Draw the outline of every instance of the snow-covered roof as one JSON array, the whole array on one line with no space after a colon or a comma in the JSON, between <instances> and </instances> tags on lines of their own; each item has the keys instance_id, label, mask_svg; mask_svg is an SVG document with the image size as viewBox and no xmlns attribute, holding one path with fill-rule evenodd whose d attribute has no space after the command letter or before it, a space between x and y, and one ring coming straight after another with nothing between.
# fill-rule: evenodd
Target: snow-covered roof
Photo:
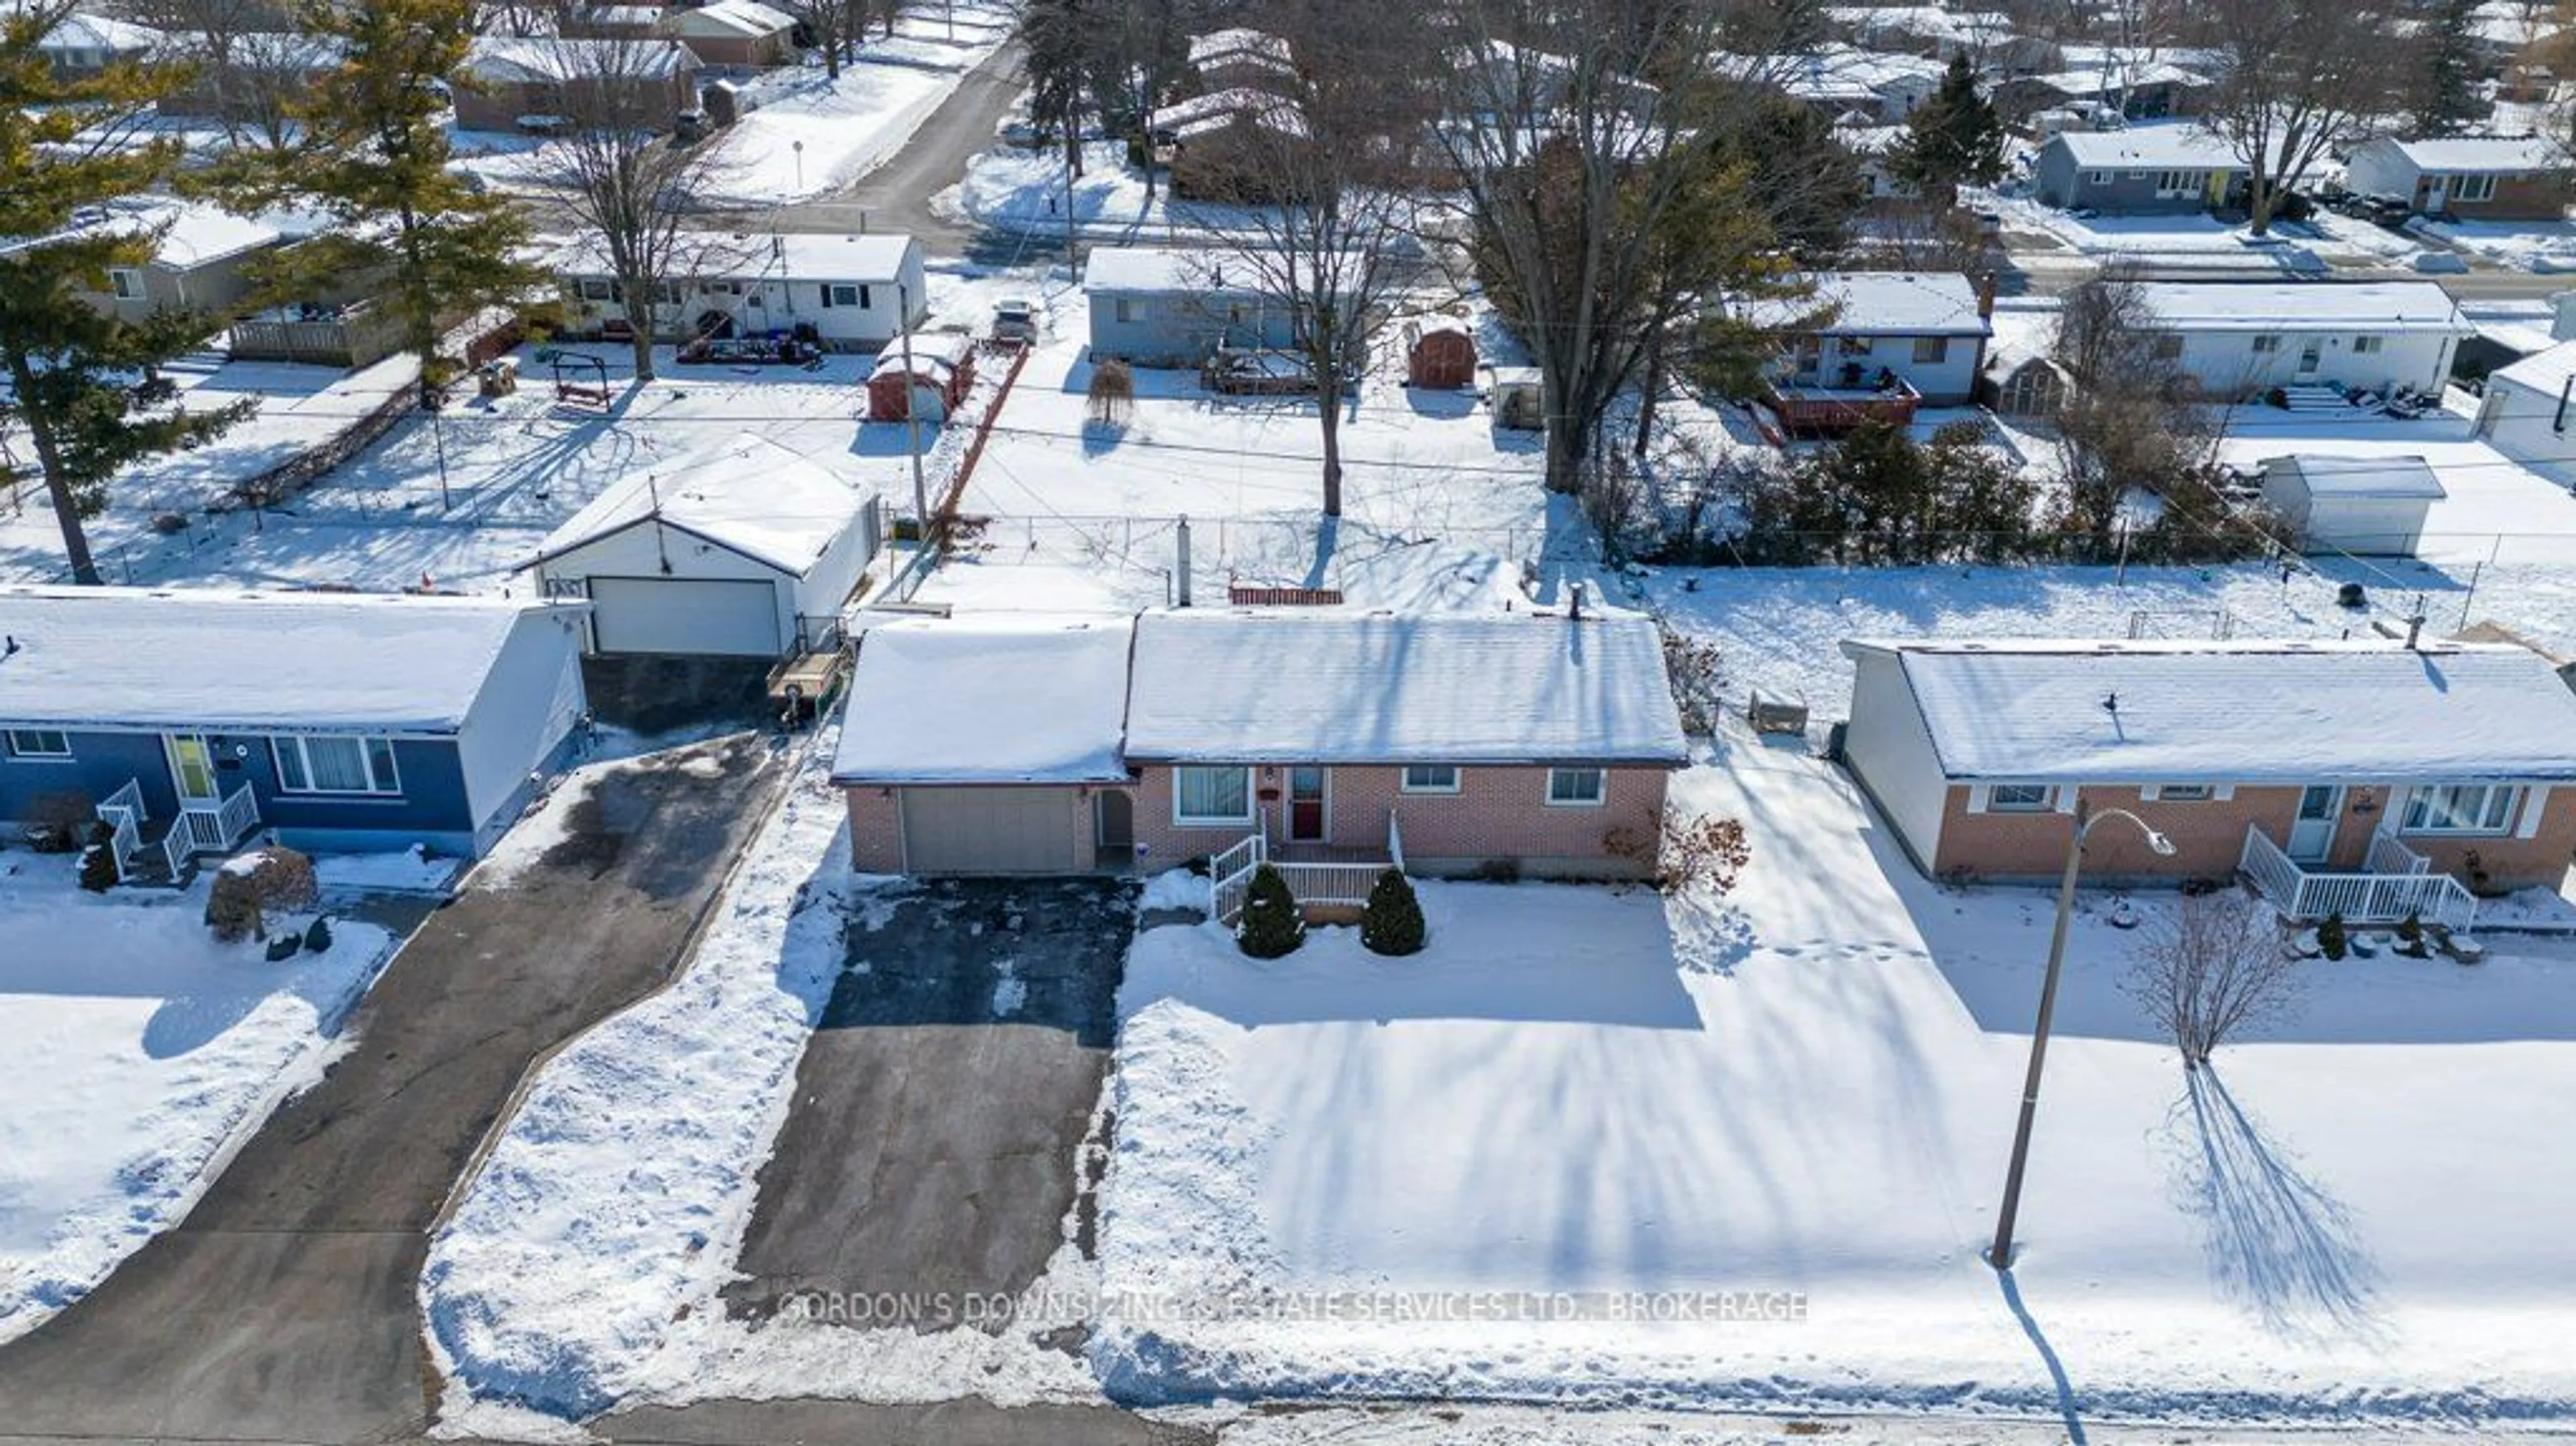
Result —
<instances>
[{"instance_id":1,"label":"snow-covered roof","mask_svg":"<svg viewBox=\"0 0 2576 1446\"><path fill-rule=\"evenodd\" d=\"M2512 645L2437 644L2411 649L2389 642L1848 642L1845 653L1895 656L1946 777L1958 780L2114 783L2203 782L2310 784L2457 779L2576 778L2576 696L2540 655Z\"/></svg>"},{"instance_id":2,"label":"snow-covered roof","mask_svg":"<svg viewBox=\"0 0 2576 1446\"><path fill-rule=\"evenodd\" d=\"M892 283L900 279L916 244L908 233L883 232L852 236L812 233L739 236L729 232L685 235L689 260L679 268L702 280L790 280L799 282ZM595 235L562 239L544 254L546 264L563 277L605 277L613 274L602 243Z\"/></svg>"},{"instance_id":3,"label":"snow-covered roof","mask_svg":"<svg viewBox=\"0 0 2576 1446\"><path fill-rule=\"evenodd\" d=\"M1228 61L1249 61L1284 71L1293 70L1292 51L1286 40L1272 33L1245 27L1223 29L1193 37L1189 44L1188 61L1193 69Z\"/></svg>"},{"instance_id":4,"label":"snow-covered roof","mask_svg":"<svg viewBox=\"0 0 2576 1446\"><path fill-rule=\"evenodd\" d=\"M160 30L107 16L76 11L61 17L40 39L35 49L48 56L67 51L92 51L122 53L146 51L158 46L167 36ZM24 12L27 6L13 5L0 8L0 18L9 18Z\"/></svg>"},{"instance_id":5,"label":"snow-covered roof","mask_svg":"<svg viewBox=\"0 0 2576 1446\"><path fill-rule=\"evenodd\" d=\"M529 565L546 562L650 519L791 575L802 576L834 542L846 534L871 496L786 446L746 430L723 445L639 470L607 489L550 533Z\"/></svg>"},{"instance_id":6,"label":"snow-covered roof","mask_svg":"<svg viewBox=\"0 0 2576 1446\"><path fill-rule=\"evenodd\" d=\"M2448 495L2430 465L2422 456L2325 456L2304 454L2272 459L2271 465L2299 478L2311 497L2442 500Z\"/></svg>"},{"instance_id":7,"label":"snow-covered roof","mask_svg":"<svg viewBox=\"0 0 2576 1446\"><path fill-rule=\"evenodd\" d=\"M1756 326L1791 326L1829 306L1835 308L1833 320L1811 328L1820 334L1862 336L1989 335L1993 327L1981 312L1977 284L1961 273L1843 272L1810 275L1811 294L1801 298L1756 302L1743 308L1745 319Z\"/></svg>"},{"instance_id":8,"label":"snow-covered roof","mask_svg":"<svg viewBox=\"0 0 2576 1446\"><path fill-rule=\"evenodd\" d=\"M1290 137L1303 137L1309 132L1302 114L1293 102L1268 92L1248 87L1235 87L1177 101L1152 112L1148 123L1155 130L1171 130L1185 139L1246 120Z\"/></svg>"},{"instance_id":9,"label":"snow-covered roof","mask_svg":"<svg viewBox=\"0 0 2576 1446\"><path fill-rule=\"evenodd\" d=\"M968 360L977 343L967 332L920 332L912 336L908 348L914 370L919 373L934 374L953 372ZM904 370L907 348L903 339L899 337L884 345L871 369L870 379L899 374Z\"/></svg>"},{"instance_id":10,"label":"snow-covered roof","mask_svg":"<svg viewBox=\"0 0 2576 1446\"><path fill-rule=\"evenodd\" d=\"M515 629L553 613L568 620L588 604L544 604L491 599L190 589L0 586L0 629L17 647L0 656L0 723L57 727L342 730L451 732L467 718L491 668Z\"/></svg>"},{"instance_id":11,"label":"snow-covered roof","mask_svg":"<svg viewBox=\"0 0 2576 1446\"><path fill-rule=\"evenodd\" d=\"M84 235L155 235L154 259L157 264L177 270L191 269L253 251L288 238L310 234L323 224L318 217L282 210L251 216L238 215L211 204L149 195L123 198L76 213L73 224L47 237L0 240L0 253Z\"/></svg>"},{"instance_id":12,"label":"snow-covered roof","mask_svg":"<svg viewBox=\"0 0 2576 1446\"><path fill-rule=\"evenodd\" d=\"M2086 169L2173 169L2240 170L2246 169L2233 144L2223 137L2194 125L2164 125L2102 132L2066 131L2052 138L2045 148L2066 150L2077 166Z\"/></svg>"},{"instance_id":13,"label":"snow-covered roof","mask_svg":"<svg viewBox=\"0 0 2576 1446\"><path fill-rule=\"evenodd\" d=\"M1127 757L1139 761L1367 763L1683 763L1687 754L1654 623L1640 616L1449 613L1401 615L1340 609L1186 610L1148 613L1138 618L1127 719Z\"/></svg>"},{"instance_id":14,"label":"snow-covered roof","mask_svg":"<svg viewBox=\"0 0 2576 1446\"><path fill-rule=\"evenodd\" d=\"M2469 337L2475 330L2441 286L2432 282L2154 282L2139 283L2141 299L2161 325L2177 330L2263 332L2306 328L2343 329L2372 333L2440 333Z\"/></svg>"},{"instance_id":15,"label":"snow-covered roof","mask_svg":"<svg viewBox=\"0 0 2576 1446\"><path fill-rule=\"evenodd\" d=\"M960 618L951 620L909 619L872 627L861 637L832 776L839 785L1125 783L1119 743L1126 702L1131 623L1126 618L1088 620Z\"/></svg>"},{"instance_id":16,"label":"snow-covered roof","mask_svg":"<svg viewBox=\"0 0 2576 1446\"><path fill-rule=\"evenodd\" d=\"M2576 340L2554 345L2491 372L2486 386L2491 393L2499 384L2523 387L2555 398L2576 379Z\"/></svg>"},{"instance_id":17,"label":"snow-covered roof","mask_svg":"<svg viewBox=\"0 0 2576 1446\"><path fill-rule=\"evenodd\" d=\"M699 68L696 56L671 39L640 39L479 36L474 39L459 72L485 84L550 83L597 73L631 77L669 77Z\"/></svg>"},{"instance_id":18,"label":"snow-covered roof","mask_svg":"<svg viewBox=\"0 0 2576 1446\"><path fill-rule=\"evenodd\" d=\"M1230 291L1248 294L1254 289L1242 281L1253 272L1248 263L1236 261L1236 284L1228 286L1225 279L1226 257L1221 253L1170 248L1101 246L1089 250L1082 282L1086 293L1112 292L1199 295Z\"/></svg>"},{"instance_id":19,"label":"snow-covered roof","mask_svg":"<svg viewBox=\"0 0 2576 1446\"><path fill-rule=\"evenodd\" d=\"M2568 150L2556 140L2537 136L2516 137L2455 137L2407 141L2386 139L2374 143L2395 151L2421 172L2447 174L2516 174L2565 170L2571 165Z\"/></svg>"},{"instance_id":20,"label":"snow-covered roof","mask_svg":"<svg viewBox=\"0 0 2576 1446\"><path fill-rule=\"evenodd\" d=\"M727 36L755 38L793 30L795 19L783 11L755 0L715 0L711 4L689 9L677 9L667 12L663 23L671 34L686 36Z\"/></svg>"}]
</instances>

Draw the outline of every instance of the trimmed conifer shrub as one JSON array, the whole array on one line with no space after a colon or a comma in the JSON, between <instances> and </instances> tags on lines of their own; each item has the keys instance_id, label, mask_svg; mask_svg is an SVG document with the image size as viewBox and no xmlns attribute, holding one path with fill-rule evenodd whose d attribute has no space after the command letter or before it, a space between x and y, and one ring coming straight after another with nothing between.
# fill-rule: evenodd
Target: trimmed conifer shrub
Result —
<instances>
[{"instance_id":1,"label":"trimmed conifer shrub","mask_svg":"<svg viewBox=\"0 0 2576 1446\"><path fill-rule=\"evenodd\" d=\"M1239 947L1249 957L1274 960L1293 952L1304 942L1305 926L1296 902L1282 874L1266 862L1258 867L1250 881L1237 934Z\"/></svg>"},{"instance_id":2,"label":"trimmed conifer shrub","mask_svg":"<svg viewBox=\"0 0 2576 1446\"><path fill-rule=\"evenodd\" d=\"M1379 872L1365 904L1361 921L1361 938L1365 948L1383 956L1404 956L1419 952L1426 943L1426 923L1414 888L1402 872L1391 867Z\"/></svg>"}]
</instances>

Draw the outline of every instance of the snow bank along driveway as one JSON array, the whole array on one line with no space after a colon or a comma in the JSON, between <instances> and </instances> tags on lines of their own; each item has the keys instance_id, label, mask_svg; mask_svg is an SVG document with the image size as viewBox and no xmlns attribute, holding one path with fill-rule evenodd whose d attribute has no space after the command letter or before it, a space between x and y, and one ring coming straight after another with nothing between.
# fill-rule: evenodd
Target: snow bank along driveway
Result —
<instances>
[{"instance_id":1,"label":"snow bank along driveway","mask_svg":"<svg viewBox=\"0 0 2576 1446\"><path fill-rule=\"evenodd\" d=\"M335 922L332 949L269 964L259 943L219 944L202 925L203 891L79 891L72 859L0 853L0 1151L0 1342L23 1334L96 1287L125 1257L183 1217L224 1164L284 1097L318 1079L333 1050L332 1035L392 949L391 935L367 923Z\"/></svg>"},{"instance_id":2,"label":"snow bank along driveway","mask_svg":"<svg viewBox=\"0 0 2576 1446\"><path fill-rule=\"evenodd\" d=\"M2049 1418L2063 1409L2042 1341L2086 1417L2482 1420L2565 1416L2576 1403L2576 1263L2562 1232L2576 1205L2562 1112L2576 1079L2576 968L2501 957L2482 970L2388 959L2319 968L2305 1014L2228 1051L2195 1091L2115 982L2130 936L2087 920L2077 934L2022 1222L2021 1318L1979 1253L1990 1235L2046 937L2047 899L2029 891L1940 892L1910 874L1838 774L1810 758L1736 744L1721 765L1685 774L1676 796L1749 823L1755 860L1727 906L1577 886L1424 884L1432 948L1409 961L1368 956L1348 929L1323 931L1288 960L1256 964L1207 926L1159 927L1137 940L1122 995L1116 1143L1101 1213L1101 1284L1118 1315L1092 1341L1092 1360L1113 1398L1164 1403L1231 1394L1579 1398L1769 1409L1929 1408Z\"/></svg>"}]
</instances>

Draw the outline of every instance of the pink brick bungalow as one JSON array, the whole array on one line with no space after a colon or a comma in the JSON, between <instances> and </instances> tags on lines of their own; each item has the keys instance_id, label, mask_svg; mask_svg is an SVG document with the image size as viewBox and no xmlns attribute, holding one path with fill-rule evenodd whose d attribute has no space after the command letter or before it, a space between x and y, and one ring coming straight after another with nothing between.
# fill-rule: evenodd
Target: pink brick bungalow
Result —
<instances>
[{"instance_id":1,"label":"pink brick bungalow","mask_svg":"<svg viewBox=\"0 0 2576 1446\"><path fill-rule=\"evenodd\" d=\"M1350 873L1332 892L1345 893L1391 861L1424 875L1506 869L1535 876L1613 878L1639 875L1648 862L1614 845L1614 835L1653 837L1670 774L1688 759L1654 624L1643 617L1511 613L1402 615L1337 608L1166 610L1130 618L906 620L870 629L860 640L833 781L847 791L855 864L861 871L922 874L1052 874L1169 867L1262 839L1270 857Z\"/></svg>"}]
</instances>

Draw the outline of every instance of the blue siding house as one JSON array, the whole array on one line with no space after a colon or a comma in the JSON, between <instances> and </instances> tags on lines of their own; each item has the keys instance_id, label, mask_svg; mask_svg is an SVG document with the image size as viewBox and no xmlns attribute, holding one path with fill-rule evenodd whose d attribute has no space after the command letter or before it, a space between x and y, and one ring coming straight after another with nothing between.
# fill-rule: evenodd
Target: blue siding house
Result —
<instances>
[{"instance_id":1,"label":"blue siding house","mask_svg":"<svg viewBox=\"0 0 2576 1446\"><path fill-rule=\"evenodd\" d=\"M1159 248L1100 246L1089 252L1083 284L1089 306L1091 356L1095 360L1115 358L1146 367L1198 367L1221 345L1241 349L1284 349L1295 341L1289 309L1253 282L1254 263L1242 257L1219 252Z\"/></svg>"},{"instance_id":2,"label":"blue siding house","mask_svg":"<svg viewBox=\"0 0 2576 1446\"><path fill-rule=\"evenodd\" d=\"M227 853L263 833L293 847L349 850L398 849L417 843L446 854L481 856L519 814L538 780L564 762L586 708L579 665L585 604L409 596L114 588L0 587L0 819L32 820L94 814L112 827L124 872L179 876L198 855Z\"/></svg>"}]
</instances>

